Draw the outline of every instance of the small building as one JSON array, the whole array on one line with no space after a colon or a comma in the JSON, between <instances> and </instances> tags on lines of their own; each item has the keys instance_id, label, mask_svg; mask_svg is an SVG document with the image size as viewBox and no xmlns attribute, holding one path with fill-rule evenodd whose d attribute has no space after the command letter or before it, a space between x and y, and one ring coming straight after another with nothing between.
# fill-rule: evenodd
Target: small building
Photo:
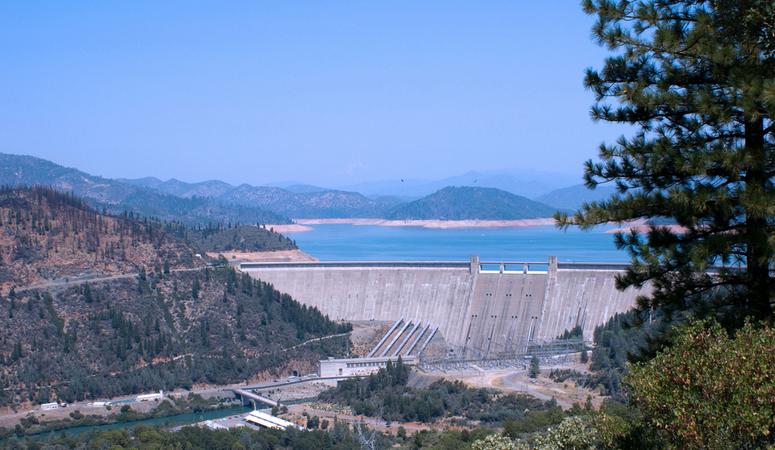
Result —
<instances>
[{"instance_id":1,"label":"small building","mask_svg":"<svg viewBox=\"0 0 775 450\"><path fill-rule=\"evenodd\" d=\"M136 400L138 402L152 401L156 401L160 400L164 398L163 390L160 390L158 393L150 394L137 395Z\"/></svg>"},{"instance_id":2,"label":"small building","mask_svg":"<svg viewBox=\"0 0 775 450\"><path fill-rule=\"evenodd\" d=\"M47 403L41 404L41 405L40 409L45 411L58 409L59 408L59 404L55 402L50 402L52 403Z\"/></svg>"},{"instance_id":3,"label":"small building","mask_svg":"<svg viewBox=\"0 0 775 450\"><path fill-rule=\"evenodd\" d=\"M367 376L377 372L382 368L386 367L388 361L396 362L399 357L371 357L357 358L320 360L319 375L322 378L349 377L350 376ZM412 356L402 357L403 364L413 366L416 364L416 358Z\"/></svg>"},{"instance_id":4,"label":"small building","mask_svg":"<svg viewBox=\"0 0 775 450\"><path fill-rule=\"evenodd\" d=\"M248 413L245 417L245 421L264 428L283 430L297 426L293 423L272 415L259 411L255 410Z\"/></svg>"}]
</instances>

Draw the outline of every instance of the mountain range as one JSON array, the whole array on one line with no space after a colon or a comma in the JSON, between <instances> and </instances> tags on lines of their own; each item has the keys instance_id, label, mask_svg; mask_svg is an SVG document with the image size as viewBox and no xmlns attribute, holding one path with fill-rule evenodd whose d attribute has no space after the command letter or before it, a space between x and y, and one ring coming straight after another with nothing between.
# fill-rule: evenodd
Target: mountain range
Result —
<instances>
[{"instance_id":1,"label":"mountain range","mask_svg":"<svg viewBox=\"0 0 775 450\"><path fill-rule=\"evenodd\" d=\"M13 186L29 186L38 185L49 186L59 191L72 193L83 198L93 206L113 213L132 212L140 215L156 217L160 219L202 224L210 222L257 223L289 223L289 218L259 207L249 206L235 207L215 199L204 197L183 197L169 194L153 188L137 184L95 176L73 168L68 168L43 159L30 156L6 154L0 153L0 185Z\"/></svg>"},{"instance_id":2,"label":"mountain range","mask_svg":"<svg viewBox=\"0 0 775 450\"><path fill-rule=\"evenodd\" d=\"M541 172L525 170L502 170L498 171L470 171L466 173L437 180L400 179L394 180L381 180L351 185L343 186L342 189L360 192L368 196L391 195L415 200L449 186L464 186L497 188L518 195L529 198L533 198L563 187L578 183L580 177L557 173Z\"/></svg>"},{"instance_id":3,"label":"mountain range","mask_svg":"<svg viewBox=\"0 0 775 450\"><path fill-rule=\"evenodd\" d=\"M128 212L191 224L224 223L260 223L283 224L297 218L401 218L450 219L454 218L503 220L548 217L556 210L573 210L586 201L598 200L612 194L612 188L602 188L592 191L580 185L550 190L565 180L561 175L554 179L543 174L504 172L473 172L436 181L418 181L378 182L361 185L365 193L349 190L333 189L294 182L266 186L234 185L218 180L189 183L175 179L163 180L152 177L133 179L110 179L92 175L74 168L68 168L40 158L0 153L0 185L44 185L82 197L93 206L114 213Z\"/></svg>"}]
</instances>

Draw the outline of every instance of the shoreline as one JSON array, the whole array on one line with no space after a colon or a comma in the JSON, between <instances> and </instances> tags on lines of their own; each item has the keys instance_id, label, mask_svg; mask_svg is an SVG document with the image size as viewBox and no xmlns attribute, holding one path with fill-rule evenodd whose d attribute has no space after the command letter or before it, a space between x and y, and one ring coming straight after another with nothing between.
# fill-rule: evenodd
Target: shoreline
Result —
<instances>
[{"instance_id":1,"label":"shoreline","mask_svg":"<svg viewBox=\"0 0 775 450\"><path fill-rule=\"evenodd\" d=\"M375 218L313 218L309 219L294 219L294 224L265 225L279 233L298 233L312 231L315 225L345 225L395 227L411 227L431 229L464 229L487 228L524 228L556 225L557 221L553 218L541 218L510 220L487 220L483 219L459 220L394 220ZM645 221L640 220L622 224L608 223L609 226L619 225L604 232L613 233L634 231L640 233L647 233L651 227ZM657 227L667 228L676 233L683 233L687 231L682 227L673 224L657 225Z\"/></svg>"},{"instance_id":2,"label":"shoreline","mask_svg":"<svg viewBox=\"0 0 775 450\"><path fill-rule=\"evenodd\" d=\"M312 219L294 219L295 224L285 225L266 225L267 228L272 228L278 232L300 232L311 231L313 225L336 225L340 224L366 226L405 227L415 227L435 229L487 228L518 228L553 225L557 222L552 218L542 218L510 220L393 220L374 218L322 218Z\"/></svg>"}]
</instances>

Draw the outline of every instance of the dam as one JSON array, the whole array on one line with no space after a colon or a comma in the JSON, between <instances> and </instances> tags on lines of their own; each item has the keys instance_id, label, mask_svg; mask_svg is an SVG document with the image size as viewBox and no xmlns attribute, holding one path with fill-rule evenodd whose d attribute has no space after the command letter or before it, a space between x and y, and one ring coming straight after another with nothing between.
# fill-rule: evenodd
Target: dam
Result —
<instances>
[{"instance_id":1,"label":"dam","mask_svg":"<svg viewBox=\"0 0 775 450\"><path fill-rule=\"evenodd\" d=\"M584 340L591 341L595 327L602 324L615 314L634 308L638 296L650 294L649 286L616 290L616 276L628 267L622 264L560 263L553 256L546 262L484 262L473 256L470 261L442 261L324 262L240 263L240 270L272 285L278 290L309 306L314 306L334 320L410 322L437 329L446 342L450 356L467 358L490 359L525 353L530 345L539 345L553 341L564 332L578 326L582 329Z\"/></svg>"}]
</instances>

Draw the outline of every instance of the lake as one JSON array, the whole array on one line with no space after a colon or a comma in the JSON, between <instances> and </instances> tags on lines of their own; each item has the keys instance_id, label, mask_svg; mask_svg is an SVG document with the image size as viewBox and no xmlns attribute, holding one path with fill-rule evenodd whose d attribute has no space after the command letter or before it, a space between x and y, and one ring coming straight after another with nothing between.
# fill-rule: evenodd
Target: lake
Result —
<instances>
[{"instance_id":1,"label":"lake","mask_svg":"<svg viewBox=\"0 0 775 450\"><path fill-rule=\"evenodd\" d=\"M495 261L503 260L544 262L548 260L549 256L557 256L561 262L630 262L626 252L616 249L613 242L613 234L605 232L614 227L602 226L590 231L574 229L563 231L553 226L541 226L502 228L475 228L437 229L417 227L395 227L372 225L324 224L312 226L312 231L286 233L289 237L295 240L300 249L321 260L328 261L359 260L369 261L380 260L466 260L472 255L479 255L482 260Z\"/></svg>"}]
</instances>

